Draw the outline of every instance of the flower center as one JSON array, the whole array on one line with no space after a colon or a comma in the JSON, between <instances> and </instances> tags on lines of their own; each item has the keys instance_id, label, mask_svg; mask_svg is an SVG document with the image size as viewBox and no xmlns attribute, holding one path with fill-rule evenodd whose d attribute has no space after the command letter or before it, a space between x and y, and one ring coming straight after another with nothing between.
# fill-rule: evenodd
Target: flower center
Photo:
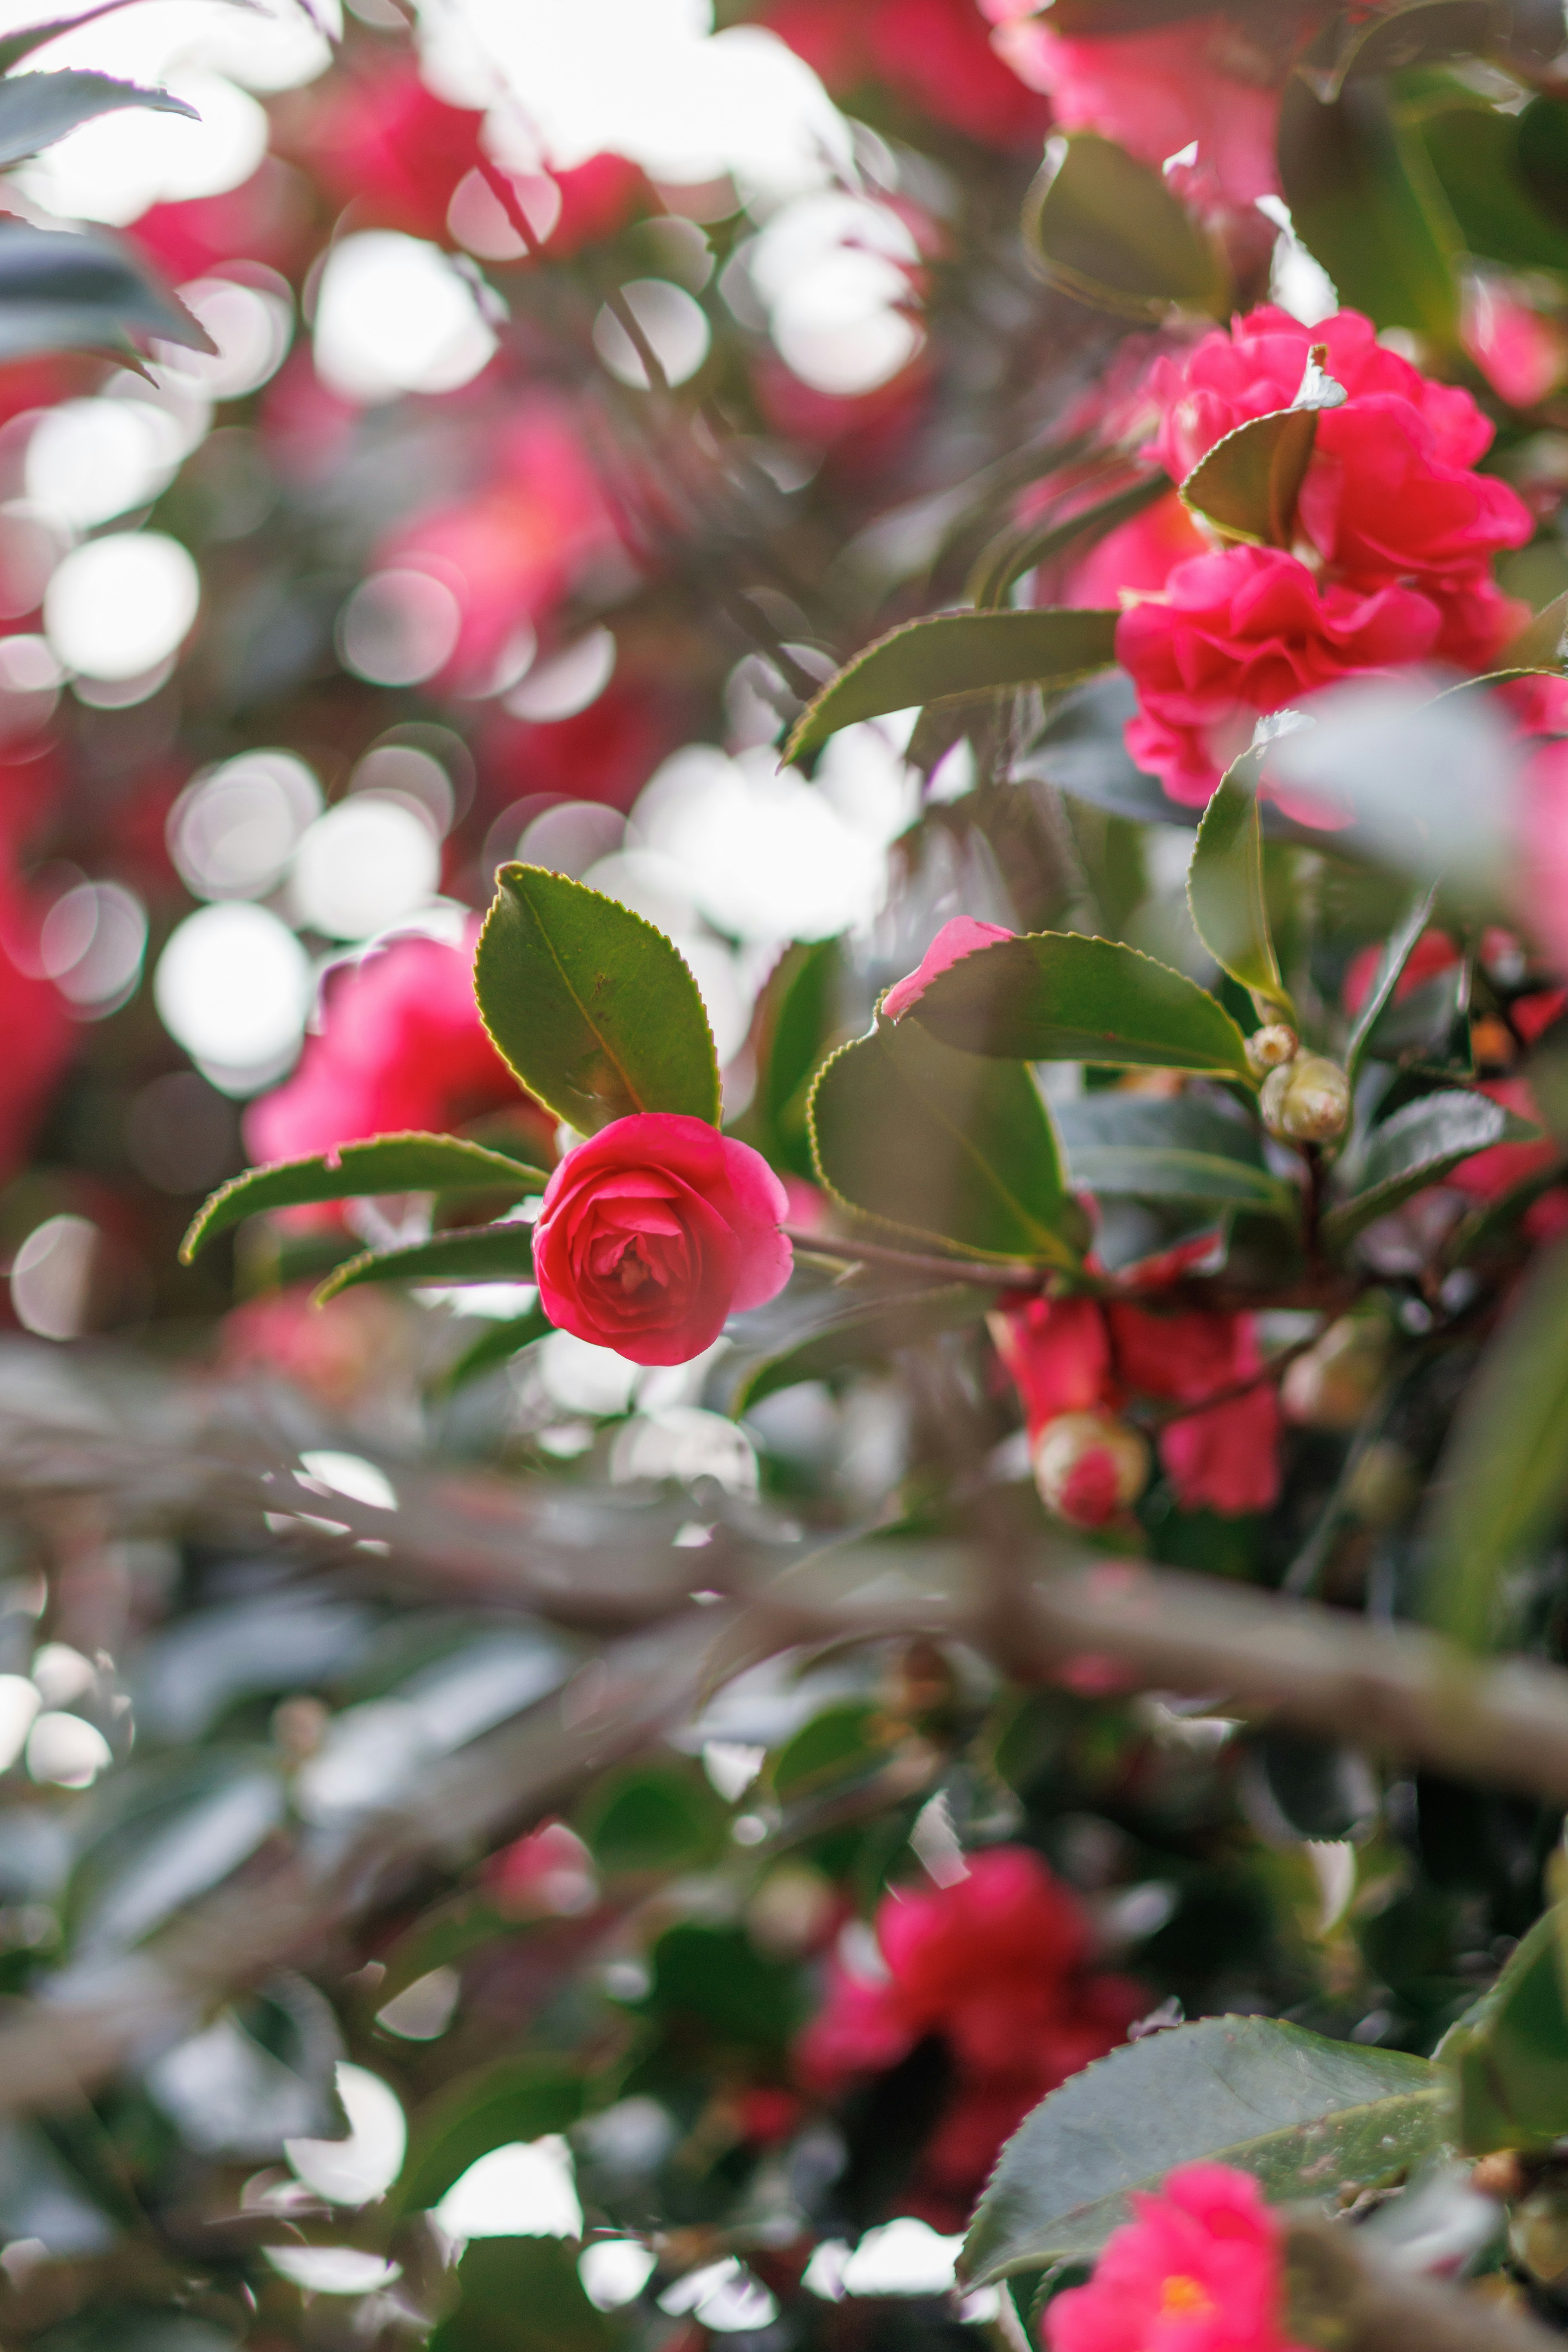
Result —
<instances>
[{"instance_id":1,"label":"flower center","mask_svg":"<svg viewBox=\"0 0 1568 2352\"><path fill-rule=\"evenodd\" d=\"M1197 2280L1188 2275L1173 2273L1163 2280L1161 2296L1161 2316L1198 2316L1212 2312L1215 2307L1210 2297Z\"/></svg>"},{"instance_id":2,"label":"flower center","mask_svg":"<svg viewBox=\"0 0 1568 2352\"><path fill-rule=\"evenodd\" d=\"M617 1262L616 1272L623 1293L634 1297L653 1276L652 1269L642 1256L637 1240L631 1240L627 1244Z\"/></svg>"}]
</instances>

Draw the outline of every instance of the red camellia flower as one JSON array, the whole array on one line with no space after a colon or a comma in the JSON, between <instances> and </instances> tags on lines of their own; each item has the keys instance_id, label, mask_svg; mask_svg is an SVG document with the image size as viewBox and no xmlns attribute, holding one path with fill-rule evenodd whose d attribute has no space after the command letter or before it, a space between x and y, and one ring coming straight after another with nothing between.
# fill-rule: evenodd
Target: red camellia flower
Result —
<instances>
[{"instance_id":1,"label":"red camellia flower","mask_svg":"<svg viewBox=\"0 0 1568 2352\"><path fill-rule=\"evenodd\" d=\"M716 1340L730 1313L759 1307L776 1296L790 1277L794 1250L777 1227L788 1210L784 1187L760 1154L693 1117L647 1112L618 1119L568 1153L551 1177L534 1234L534 1268L542 1306L554 1326L646 1366L688 1362Z\"/></svg>"},{"instance_id":2,"label":"red camellia flower","mask_svg":"<svg viewBox=\"0 0 1568 2352\"><path fill-rule=\"evenodd\" d=\"M311 1155L362 1138L412 1129L452 1130L495 1109L522 1105L526 1098L481 1024L473 993L472 967L477 923L462 949L423 937L402 938L336 974L329 982L320 1032L308 1040L300 1065L288 1083L252 1105L246 1120L246 1143L256 1160L266 1161Z\"/></svg>"},{"instance_id":3,"label":"red camellia flower","mask_svg":"<svg viewBox=\"0 0 1568 2352\"><path fill-rule=\"evenodd\" d=\"M998 1847L968 1857L967 1874L954 1884L890 1892L878 1907L875 1929L882 1969L868 1975L840 1956L832 1960L824 2006L795 2043L801 2078L820 2094L835 2096L865 2076L895 2066L928 2037L940 2037L953 2068L953 2089L921 2162L927 2204L939 2220L963 2219L1003 2141L1046 2093L1120 2042L1147 2002L1142 1990L1131 1979L1093 1970L1089 1922L1077 1898L1035 1853L1022 1847Z\"/></svg>"},{"instance_id":4,"label":"red camellia flower","mask_svg":"<svg viewBox=\"0 0 1568 2352\"><path fill-rule=\"evenodd\" d=\"M1134 2219L1110 2234L1089 2284L1058 2294L1047 2307L1044 2335L1048 2352L1300 2352L1285 2332L1282 2231L1252 2176L1221 2164L1199 2161L1170 2173L1159 2194L1132 2193Z\"/></svg>"},{"instance_id":5,"label":"red camellia flower","mask_svg":"<svg viewBox=\"0 0 1568 2352\"><path fill-rule=\"evenodd\" d=\"M1392 584L1363 592L1347 585L1322 586L1305 564L1282 549L1236 546L1176 565L1161 593L1133 603L1117 624L1116 655L1138 688L1141 709L1126 729L1127 748L1139 766L1159 776L1171 798L1186 805L1204 806L1226 766L1251 742L1256 719L1351 672L1418 661L1434 652L1443 623L1436 603L1412 588Z\"/></svg>"}]
</instances>

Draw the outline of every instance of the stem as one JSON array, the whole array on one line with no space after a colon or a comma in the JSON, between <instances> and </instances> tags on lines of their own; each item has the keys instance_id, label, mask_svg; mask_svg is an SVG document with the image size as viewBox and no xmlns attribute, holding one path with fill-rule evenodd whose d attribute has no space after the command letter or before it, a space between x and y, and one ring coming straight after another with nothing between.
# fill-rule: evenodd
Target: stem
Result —
<instances>
[{"instance_id":1,"label":"stem","mask_svg":"<svg viewBox=\"0 0 1568 2352\"><path fill-rule=\"evenodd\" d=\"M868 1243L838 1241L788 1225L779 1227L784 1237L805 1253L853 1265L886 1265L891 1269L999 1291L1015 1289L1041 1290L1047 1278L1040 1268L1016 1265L983 1267L965 1262Z\"/></svg>"},{"instance_id":2,"label":"stem","mask_svg":"<svg viewBox=\"0 0 1568 2352\"><path fill-rule=\"evenodd\" d=\"M1231 1382L1201 1398L1134 1418L1145 1421L1152 1428L1161 1429L1247 1396L1261 1387L1278 1382L1291 1362L1318 1344L1318 1334L1297 1340L1279 1350L1254 1373Z\"/></svg>"}]
</instances>

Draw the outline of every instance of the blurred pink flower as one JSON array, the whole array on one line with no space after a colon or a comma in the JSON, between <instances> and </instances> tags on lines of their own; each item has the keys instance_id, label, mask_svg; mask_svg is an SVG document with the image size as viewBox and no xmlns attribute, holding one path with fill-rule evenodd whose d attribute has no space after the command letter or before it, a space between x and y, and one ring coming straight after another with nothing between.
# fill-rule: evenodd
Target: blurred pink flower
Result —
<instances>
[{"instance_id":1,"label":"blurred pink flower","mask_svg":"<svg viewBox=\"0 0 1568 2352\"><path fill-rule=\"evenodd\" d=\"M29 817L55 781L46 761L0 763L0 1034L5 1037L5 1055L0 1066L0 1181L9 1177L24 1163L48 1103L73 1056L79 1032L58 991L39 962L39 930L48 907L21 878L19 845Z\"/></svg>"},{"instance_id":2,"label":"blurred pink flower","mask_svg":"<svg viewBox=\"0 0 1568 2352\"><path fill-rule=\"evenodd\" d=\"M1016 936L1004 926L961 916L945 922L932 941L917 970L890 987L881 1000L880 1012L883 1018L896 1022L911 1009L937 976L979 949Z\"/></svg>"},{"instance_id":3,"label":"blurred pink flower","mask_svg":"<svg viewBox=\"0 0 1568 2352\"><path fill-rule=\"evenodd\" d=\"M982 143L1010 148L1044 136L1050 110L998 59L970 0L860 0L852 7L841 0L773 0L761 19L812 67L831 91L843 96L873 79L931 116Z\"/></svg>"},{"instance_id":4,"label":"blurred pink flower","mask_svg":"<svg viewBox=\"0 0 1568 2352\"><path fill-rule=\"evenodd\" d=\"M346 1414L391 1377L407 1376L412 1353L397 1303L382 1291L357 1289L316 1307L308 1284L244 1300L223 1318L218 1335L218 1361L224 1372L238 1376L259 1374L287 1381L335 1415Z\"/></svg>"},{"instance_id":5,"label":"blurred pink flower","mask_svg":"<svg viewBox=\"0 0 1568 2352\"><path fill-rule=\"evenodd\" d=\"M1203 206L1249 209L1258 196L1279 194L1276 141L1286 61L1249 41L1232 16L1222 10L1184 17L1179 24L1088 37L1070 37L1051 31L1032 0L980 0L981 11L993 21L994 47L1026 85L1049 96L1056 125L1063 131L1093 131L1157 169L1195 142L1196 159L1171 173L1178 192Z\"/></svg>"},{"instance_id":6,"label":"blurred pink flower","mask_svg":"<svg viewBox=\"0 0 1568 2352\"><path fill-rule=\"evenodd\" d=\"M312 1155L359 1138L413 1129L453 1130L495 1109L526 1107L527 1100L480 1024L473 992L472 965L477 923L461 949L423 937L401 937L330 978L320 1031L308 1039L299 1066L285 1085L252 1104L245 1122L246 1144L255 1160L269 1161Z\"/></svg>"},{"instance_id":7,"label":"blurred pink flower","mask_svg":"<svg viewBox=\"0 0 1568 2352\"><path fill-rule=\"evenodd\" d=\"M348 52L342 67L317 85L300 111L292 145L338 204L354 205L355 226L384 226L422 238L445 241L448 205L459 182L479 163L482 112L447 104L427 88L412 56L388 51L367 66L362 50Z\"/></svg>"},{"instance_id":8,"label":"blurred pink flower","mask_svg":"<svg viewBox=\"0 0 1568 2352\"><path fill-rule=\"evenodd\" d=\"M1285 2334L1282 2232L1253 2177L1221 2164L1199 2161L1170 2173L1158 2194L1132 2193L1133 2219L1111 2232L1089 2284L1056 2295L1044 2315L1047 2352L1299 2352Z\"/></svg>"},{"instance_id":9,"label":"blurred pink flower","mask_svg":"<svg viewBox=\"0 0 1568 2352\"><path fill-rule=\"evenodd\" d=\"M1568 374L1568 339L1558 320L1547 319L1500 282L1471 278L1466 283L1461 331L1465 348L1498 395L1514 408L1532 408L1555 390Z\"/></svg>"},{"instance_id":10,"label":"blurred pink flower","mask_svg":"<svg viewBox=\"0 0 1568 2352\"><path fill-rule=\"evenodd\" d=\"M966 1875L945 1886L922 1885L885 1895L876 1916L876 1936L883 1973L860 1974L840 1956L831 1961L823 2008L796 2041L796 2061L803 2080L820 2094L836 2096L862 2078L897 2064L930 2036L941 2038L953 2069L952 2088L920 2169L928 2198L944 2214L963 2215L1005 2139L1037 2102L1068 2076L1116 2045L1146 2004L1146 1994L1131 1980L1092 1969L1089 1922L1078 1898L1035 1853L1022 1847L1004 1846L970 1855Z\"/></svg>"}]
</instances>

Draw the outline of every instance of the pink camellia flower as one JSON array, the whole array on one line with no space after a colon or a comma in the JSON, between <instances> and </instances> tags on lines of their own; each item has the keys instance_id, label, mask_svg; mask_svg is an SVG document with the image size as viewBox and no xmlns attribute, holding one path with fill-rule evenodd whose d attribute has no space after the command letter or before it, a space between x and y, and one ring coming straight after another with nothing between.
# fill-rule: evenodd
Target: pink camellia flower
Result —
<instances>
[{"instance_id":1,"label":"pink camellia flower","mask_svg":"<svg viewBox=\"0 0 1568 2352\"><path fill-rule=\"evenodd\" d=\"M1092 1969L1089 1927L1077 1896L1028 1849L1005 1845L969 1856L966 1874L948 1885L900 1890L883 1897L874 1925L882 1967L873 1974L856 1969L850 1947L831 1962L823 2008L795 2042L796 2066L807 2085L828 2097L898 2063L928 2037L940 2037L952 2067L952 2091L921 2160L920 2184L929 2212L961 2224L1003 2141L1046 2093L1120 2042L1148 2000L1138 1984Z\"/></svg>"},{"instance_id":2,"label":"pink camellia flower","mask_svg":"<svg viewBox=\"0 0 1568 2352\"><path fill-rule=\"evenodd\" d=\"M844 95L872 79L978 142L1011 149L1044 134L1050 110L995 55L971 0L862 0L852 8L840 0L773 0L762 20L816 71L834 95Z\"/></svg>"},{"instance_id":3,"label":"pink camellia flower","mask_svg":"<svg viewBox=\"0 0 1568 2352\"><path fill-rule=\"evenodd\" d=\"M1466 282L1461 332L1465 348L1498 394L1515 408L1533 408L1561 384L1568 372L1568 343L1559 324L1545 318L1500 283L1471 278Z\"/></svg>"},{"instance_id":4,"label":"pink camellia flower","mask_svg":"<svg viewBox=\"0 0 1568 2352\"><path fill-rule=\"evenodd\" d=\"M1220 2163L1197 2162L1171 2172L1158 2194L1133 2193L1134 2218L1111 2233L1089 2284L1059 2294L1046 2308L1045 2338L1048 2352L1300 2352L1286 2333L1281 2229L1251 2176Z\"/></svg>"},{"instance_id":5,"label":"pink camellia flower","mask_svg":"<svg viewBox=\"0 0 1568 2352\"><path fill-rule=\"evenodd\" d=\"M777 1228L788 1209L784 1186L759 1153L693 1117L650 1112L617 1119L567 1154L550 1178L534 1233L534 1269L542 1306L554 1326L646 1366L688 1362L716 1340L729 1314L762 1306L782 1290L792 1270L793 1246Z\"/></svg>"},{"instance_id":6,"label":"pink camellia flower","mask_svg":"<svg viewBox=\"0 0 1568 2352\"><path fill-rule=\"evenodd\" d=\"M444 239L448 205L458 184L479 163L482 112L449 105L430 91L411 57L388 52L369 67L360 64L329 77L305 104L297 138L306 161L338 202L354 205L357 226L380 226L427 239Z\"/></svg>"},{"instance_id":7,"label":"pink camellia flower","mask_svg":"<svg viewBox=\"0 0 1568 2352\"><path fill-rule=\"evenodd\" d=\"M1258 197L1279 194L1276 150L1279 109L1288 59L1257 47L1229 13L1219 10L1185 16L1179 24L1093 36L1068 36L1052 31L1032 0L980 0L981 10L996 26L993 44L1026 86L1050 96L1055 121L1061 130L1095 131L1157 169L1196 142L1196 157L1171 173L1180 194L1205 208L1250 209Z\"/></svg>"},{"instance_id":8,"label":"pink camellia flower","mask_svg":"<svg viewBox=\"0 0 1568 2352\"><path fill-rule=\"evenodd\" d=\"M918 969L888 989L879 1004L882 1016L894 1022L905 1015L935 979L952 965L977 950L1016 935L1004 927L969 917L957 917L944 924L929 947Z\"/></svg>"},{"instance_id":9,"label":"pink camellia flower","mask_svg":"<svg viewBox=\"0 0 1568 2352\"><path fill-rule=\"evenodd\" d=\"M1278 710L1348 673L1418 661L1433 652L1443 624L1437 603L1412 588L1392 583L1364 592L1345 584L1322 586L1308 567L1284 550L1239 545L1178 564L1160 594L1133 602L1118 624L1115 653L1138 689L1141 709L1125 730L1128 749L1137 764L1160 777L1170 797L1186 805L1204 805L1229 762L1250 743L1258 714Z\"/></svg>"},{"instance_id":10,"label":"pink camellia flower","mask_svg":"<svg viewBox=\"0 0 1568 2352\"><path fill-rule=\"evenodd\" d=\"M453 1130L492 1110L527 1105L515 1078L492 1045L479 1017L471 978L477 923L461 949L423 937L402 937L329 981L320 1032L308 1039L299 1067L284 1086L254 1102L245 1122L246 1143L255 1160L266 1161L308 1156L373 1135L413 1129Z\"/></svg>"}]
</instances>

